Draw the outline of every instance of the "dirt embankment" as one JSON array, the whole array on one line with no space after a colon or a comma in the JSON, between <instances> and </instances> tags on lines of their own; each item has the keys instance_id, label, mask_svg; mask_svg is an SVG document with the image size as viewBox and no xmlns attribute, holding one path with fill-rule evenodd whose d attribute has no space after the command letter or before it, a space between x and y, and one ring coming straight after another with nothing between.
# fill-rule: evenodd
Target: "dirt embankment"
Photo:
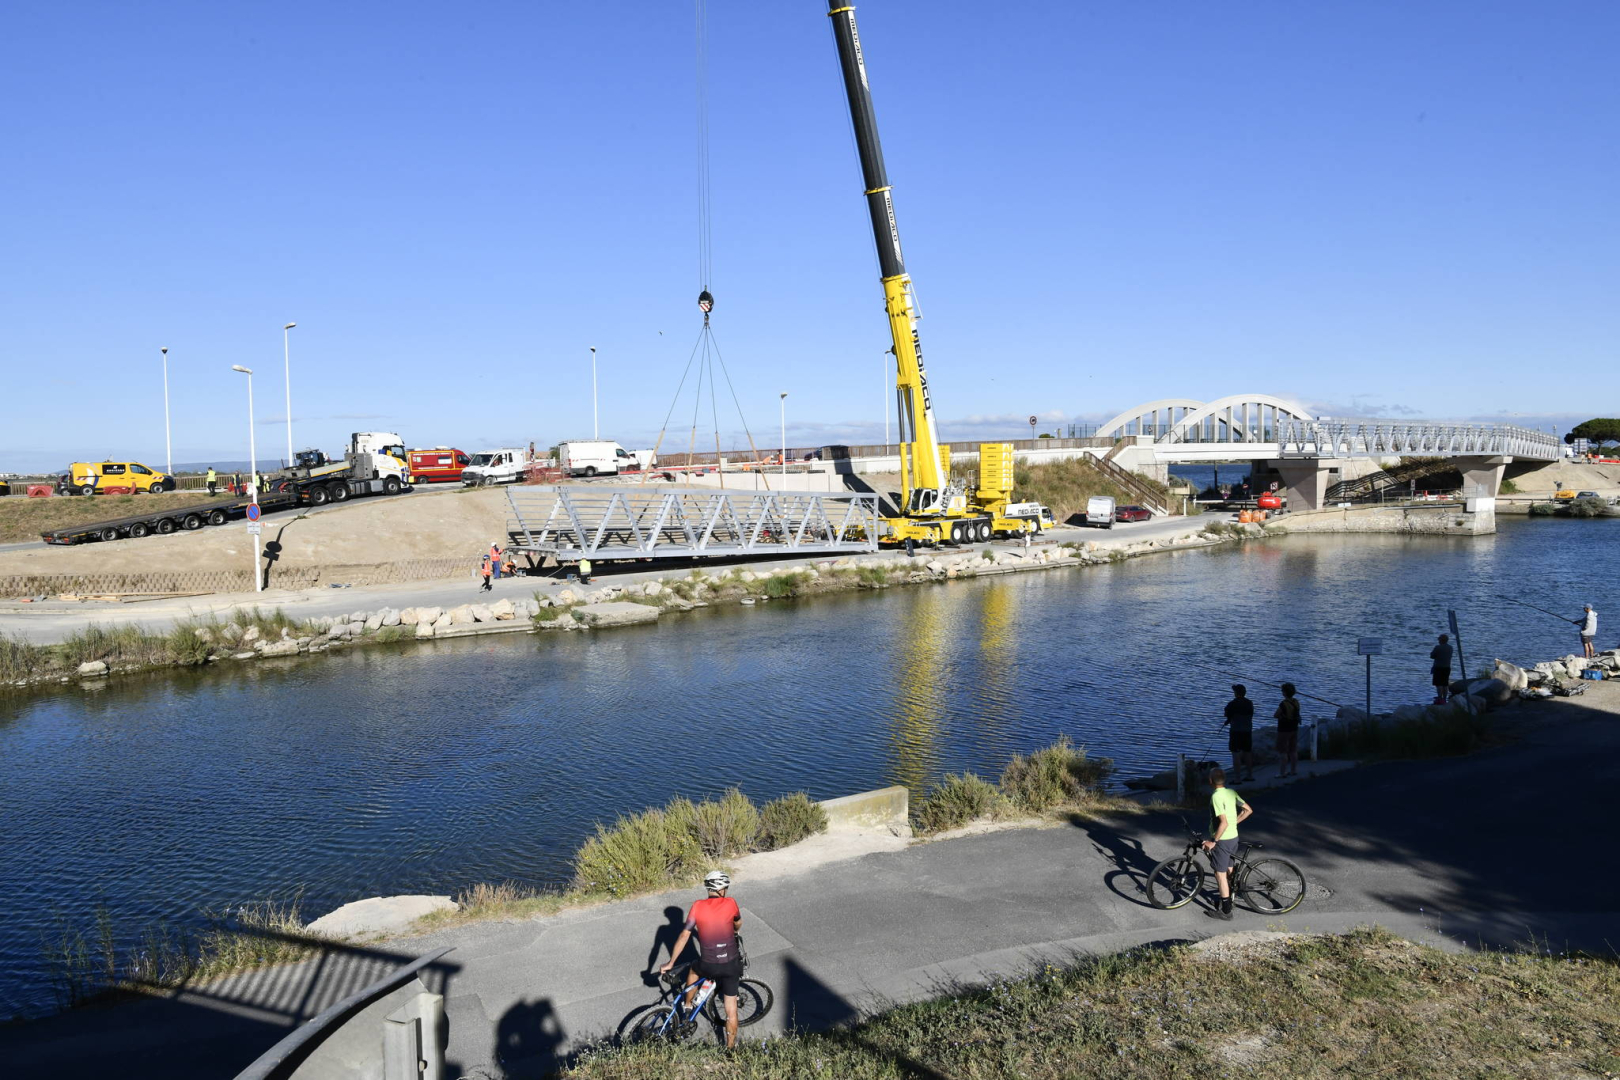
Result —
<instances>
[{"instance_id":1,"label":"dirt embankment","mask_svg":"<svg viewBox=\"0 0 1620 1080\"><path fill-rule=\"evenodd\" d=\"M1553 462L1516 462L1508 465L1505 471L1505 479L1511 481L1519 494L1550 496L1560 488L1571 490L1593 490L1604 496L1620 494L1620 465L1591 464L1568 461Z\"/></svg>"},{"instance_id":2,"label":"dirt embankment","mask_svg":"<svg viewBox=\"0 0 1620 1080\"><path fill-rule=\"evenodd\" d=\"M134 515L149 511L155 512L210 499L206 492L180 492L169 494L70 496L54 496L46 498L0 498L0 543L15 543L39 539L43 531L78 526L92 522Z\"/></svg>"},{"instance_id":3,"label":"dirt embankment","mask_svg":"<svg viewBox=\"0 0 1620 1080\"><path fill-rule=\"evenodd\" d=\"M266 516L261 541L280 543L280 552L271 572L347 566L368 566L426 560L465 558L470 568L493 541L505 544L508 505L502 489L422 489L405 496L364 498L299 514L290 512ZM62 547L42 547L0 553L0 575L133 574L251 570L249 538L242 521L192 532ZM160 499L184 499L178 496L138 496L135 511L120 511L117 497L97 498L89 509L108 508L100 517L136 512ZM89 500L49 499L33 502L83 504Z\"/></svg>"}]
</instances>

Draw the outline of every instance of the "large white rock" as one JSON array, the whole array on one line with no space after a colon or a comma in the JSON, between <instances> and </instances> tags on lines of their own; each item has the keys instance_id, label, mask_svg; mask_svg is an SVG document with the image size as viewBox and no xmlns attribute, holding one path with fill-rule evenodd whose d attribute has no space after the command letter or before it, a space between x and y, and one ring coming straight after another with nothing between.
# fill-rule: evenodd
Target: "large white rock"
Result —
<instances>
[{"instance_id":1,"label":"large white rock","mask_svg":"<svg viewBox=\"0 0 1620 1080\"><path fill-rule=\"evenodd\" d=\"M432 638L435 634L435 627L433 623L425 622L418 622L415 627L415 636L418 638Z\"/></svg>"},{"instance_id":2,"label":"large white rock","mask_svg":"<svg viewBox=\"0 0 1620 1080\"><path fill-rule=\"evenodd\" d=\"M585 626L597 629L656 622L659 615L659 609L648 605L629 602L590 603L574 609L573 615L578 622Z\"/></svg>"},{"instance_id":3,"label":"large white rock","mask_svg":"<svg viewBox=\"0 0 1620 1080\"><path fill-rule=\"evenodd\" d=\"M489 623L495 621L495 613L489 605L481 604L468 605L474 621L480 623Z\"/></svg>"},{"instance_id":4,"label":"large white rock","mask_svg":"<svg viewBox=\"0 0 1620 1080\"><path fill-rule=\"evenodd\" d=\"M108 665L103 661L95 660L82 663L77 667L77 674L81 677L96 677L108 675Z\"/></svg>"},{"instance_id":5,"label":"large white rock","mask_svg":"<svg viewBox=\"0 0 1620 1080\"><path fill-rule=\"evenodd\" d=\"M356 611L350 615L348 621L352 623L357 622L363 623L368 617L369 613L365 611Z\"/></svg>"},{"instance_id":6,"label":"large white rock","mask_svg":"<svg viewBox=\"0 0 1620 1080\"><path fill-rule=\"evenodd\" d=\"M557 593L554 601L556 605L565 605L579 602L579 596L571 589L565 588Z\"/></svg>"},{"instance_id":7,"label":"large white rock","mask_svg":"<svg viewBox=\"0 0 1620 1080\"><path fill-rule=\"evenodd\" d=\"M386 627L397 626L402 623L402 613L395 609L389 608L384 608L381 613L380 625Z\"/></svg>"},{"instance_id":8,"label":"large white rock","mask_svg":"<svg viewBox=\"0 0 1620 1080\"><path fill-rule=\"evenodd\" d=\"M399 614L401 624L411 626L417 625L419 621L418 608L411 607L402 610Z\"/></svg>"},{"instance_id":9,"label":"large white rock","mask_svg":"<svg viewBox=\"0 0 1620 1080\"><path fill-rule=\"evenodd\" d=\"M314 933L333 938L355 938L393 933L407 929L418 919L434 911L458 909L455 903L449 896L405 895L389 897L375 897L351 902L309 923L306 929Z\"/></svg>"},{"instance_id":10,"label":"large white rock","mask_svg":"<svg viewBox=\"0 0 1620 1080\"><path fill-rule=\"evenodd\" d=\"M258 640L261 636L259 628L255 625L249 625L243 632L240 639L240 643L244 645L249 645Z\"/></svg>"},{"instance_id":11,"label":"large white rock","mask_svg":"<svg viewBox=\"0 0 1620 1080\"><path fill-rule=\"evenodd\" d=\"M514 619L517 612L516 604L511 599L503 599L488 607L495 619L503 621Z\"/></svg>"},{"instance_id":12,"label":"large white rock","mask_svg":"<svg viewBox=\"0 0 1620 1080\"><path fill-rule=\"evenodd\" d=\"M436 606L432 607L420 607L416 609L418 617L417 623L426 622L431 624L437 622L443 613L443 609Z\"/></svg>"},{"instance_id":13,"label":"large white rock","mask_svg":"<svg viewBox=\"0 0 1620 1080\"><path fill-rule=\"evenodd\" d=\"M260 643L257 650L260 656L266 657L289 656L298 654L300 650L297 640L283 640Z\"/></svg>"},{"instance_id":14,"label":"large white rock","mask_svg":"<svg viewBox=\"0 0 1620 1080\"><path fill-rule=\"evenodd\" d=\"M364 621L364 629L368 631L374 631L378 629L382 626L383 615L380 611L370 614Z\"/></svg>"},{"instance_id":15,"label":"large white rock","mask_svg":"<svg viewBox=\"0 0 1620 1080\"><path fill-rule=\"evenodd\" d=\"M657 581L650 581L645 584L642 590L643 594L650 598L659 596L664 590L662 585Z\"/></svg>"},{"instance_id":16,"label":"large white rock","mask_svg":"<svg viewBox=\"0 0 1620 1080\"><path fill-rule=\"evenodd\" d=\"M449 614L452 625L463 625L470 624L476 621L470 604L463 604L453 609Z\"/></svg>"}]
</instances>

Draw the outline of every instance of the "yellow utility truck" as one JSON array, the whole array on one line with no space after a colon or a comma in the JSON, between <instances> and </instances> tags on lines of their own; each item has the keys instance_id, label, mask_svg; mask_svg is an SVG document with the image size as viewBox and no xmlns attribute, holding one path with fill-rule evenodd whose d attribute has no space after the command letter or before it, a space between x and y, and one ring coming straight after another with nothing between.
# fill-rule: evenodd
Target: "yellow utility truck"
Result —
<instances>
[{"instance_id":1,"label":"yellow utility truck","mask_svg":"<svg viewBox=\"0 0 1620 1080\"><path fill-rule=\"evenodd\" d=\"M111 490L124 489L134 493L161 493L175 490L177 482L172 476L139 462L106 460L101 462L74 462L58 488L64 494L90 495Z\"/></svg>"},{"instance_id":2,"label":"yellow utility truck","mask_svg":"<svg viewBox=\"0 0 1620 1080\"><path fill-rule=\"evenodd\" d=\"M950 446L939 444L920 342L915 295L903 261L895 213L853 8L843 0L828 1L864 182L864 188L877 250L897 369L897 391L903 505L897 515L881 519L881 542L931 545L980 543L993 537L1040 531L1043 522L1039 514L1008 515L1013 499L1013 445L1004 442L980 444L976 483L969 487L951 482Z\"/></svg>"}]
</instances>

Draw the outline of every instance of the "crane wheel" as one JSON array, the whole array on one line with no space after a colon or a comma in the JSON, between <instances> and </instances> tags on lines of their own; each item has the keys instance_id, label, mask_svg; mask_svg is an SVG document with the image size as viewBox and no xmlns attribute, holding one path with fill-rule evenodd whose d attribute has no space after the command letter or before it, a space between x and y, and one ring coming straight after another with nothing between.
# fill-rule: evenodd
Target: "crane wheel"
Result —
<instances>
[{"instance_id":1,"label":"crane wheel","mask_svg":"<svg viewBox=\"0 0 1620 1080\"><path fill-rule=\"evenodd\" d=\"M962 526L958 523L952 525L950 529L950 543L959 545L963 542L962 531Z\"/></svg>"}]
</instances>

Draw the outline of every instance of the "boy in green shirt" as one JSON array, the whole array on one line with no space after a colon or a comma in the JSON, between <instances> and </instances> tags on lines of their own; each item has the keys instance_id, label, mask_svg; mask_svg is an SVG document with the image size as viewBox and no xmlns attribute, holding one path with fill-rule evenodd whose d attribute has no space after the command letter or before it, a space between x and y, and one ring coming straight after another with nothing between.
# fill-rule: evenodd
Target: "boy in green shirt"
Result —
<instances>
[{"instance_id":1,"label":"boy in green shirt","mask_svg":"<svg viewBox=\"0 0 1620 1080\"><path fill-rule=\"evenodd\" d=\"M1223 770L1217 767L1209 772L1209 781L1214 790L1211 797L1211 816L1214 821L1213 840L1204 841L1203 847L1206 852L1210 852L1220 896L1217 907L1205 913L1210 917L1228 921L1233 918L1230 873L1238 849L1238 826L1252 814L1252 808L1235 792L1225 786L1226 776Z\"/></svg>"}]
</instances>

